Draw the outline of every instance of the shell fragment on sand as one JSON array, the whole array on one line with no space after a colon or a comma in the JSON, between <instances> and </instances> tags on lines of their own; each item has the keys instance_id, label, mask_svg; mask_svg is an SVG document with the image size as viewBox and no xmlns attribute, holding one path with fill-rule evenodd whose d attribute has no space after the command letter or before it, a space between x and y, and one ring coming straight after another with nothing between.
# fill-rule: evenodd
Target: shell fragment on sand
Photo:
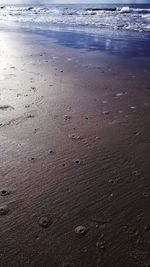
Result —
<instances>
[{"instance_id":1,"label":"shell fragment on sand","mask_svg":"<svg viewBox=\"0 0 150 267\"><path fill-rule=\"evenodd\" d=\"M73 134L69 134L68 137L71 139L76 140L80 140L81 138L81 136L80 135L76 133L71 133Z\"/></svg>"},{"instance_id":2,"label":"shell fragment on sand","mask_svg":"<svg viewBox=\"0 0 150 267\"><path fill-rule=\"evenodd\" d=\"M88 228L82 225L78 226L75 228L75 233L80 236L85 236L88 232Z\"/></svg>"},{"instance_id":3,"label":"shell fragment on sand","mask_svg":"<svg viewBox=\"0 0 150 267\"><path fill-rule=\"evenodd\" d=\"M52 222L49 218L45 216L46 217L41 217L39 221L39 225L44 228L48 228L52 223Z\"/></svg>"}]
</instances>

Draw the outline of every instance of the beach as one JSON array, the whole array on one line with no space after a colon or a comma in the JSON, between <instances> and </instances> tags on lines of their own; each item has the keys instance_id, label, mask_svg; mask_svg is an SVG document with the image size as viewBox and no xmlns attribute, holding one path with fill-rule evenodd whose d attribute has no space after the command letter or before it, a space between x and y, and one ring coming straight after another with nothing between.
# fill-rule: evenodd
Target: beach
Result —
<instances>
[{"instance_id":1,"label":"beach","mask_svg":"<svg viewBox=\"0 0 150 267\"><path fill-rule=\"evenodd\" d=\"M149 176L150 172L149 158L150 152L150 63L149 56L140 53L140 45L131 51L125 48L126 54L119 55L119 51L123 51L118 46L112 47L106 51L83 46L76 42L76 46L71 45L68 38L62 39L61 32L56 32L57 40L37 32L10 30L4 27L0 34L0 167L0 226L1 230L0 247L0 266L5 267L13 266L18 267L62 267L124 267L148 267L150 263L149 247L150 243L150 216L149 212L150 184ZM72 33L70 40L79 40L78 36Z\"/></svg>"}]
</instances>

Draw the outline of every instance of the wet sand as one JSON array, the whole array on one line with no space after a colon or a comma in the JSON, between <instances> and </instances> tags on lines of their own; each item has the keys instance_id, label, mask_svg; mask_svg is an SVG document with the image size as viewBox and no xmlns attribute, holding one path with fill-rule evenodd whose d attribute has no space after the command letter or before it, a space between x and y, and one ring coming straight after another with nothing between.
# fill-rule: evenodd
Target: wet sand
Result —
<instances>
[{"instance_id":1,"label":"wet sand","mask_svg":"<svg viewBox=\"0 0 150 267\"><path fill-rule=\"evenodd\" d=\"M0 39L0 168L0 227L1 231L0 246L0 266L5 267L10 266L21 267L25 266L54 267L137 267L141 266L148 267L150 263L150 178L150 166L149 162L150 150L150 63L148 59L131 59L114 56L61 46L52 42L44 36L32 35L25 33L9 33L2 31Z\"/></svg>"}]
</instances>

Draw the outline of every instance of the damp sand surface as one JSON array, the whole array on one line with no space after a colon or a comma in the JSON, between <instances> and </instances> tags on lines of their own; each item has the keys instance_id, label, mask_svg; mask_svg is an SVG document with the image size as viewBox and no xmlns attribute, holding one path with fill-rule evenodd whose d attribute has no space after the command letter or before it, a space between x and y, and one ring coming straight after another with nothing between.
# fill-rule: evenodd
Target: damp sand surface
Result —
<instances>
[{"instance_id":1,"label":"damp sand surface","mask_svg":"<svg viewBox=\"0 0 150 267\"><path fill-rule=\"evenodd\" d=\"M150 176L150 167L149 163L150 151L150 64L148 59L135 59L121 58L115 56L57 45L42 36L31 35L27 33L15 33L2 31L0 39L0 136L0 226L1 231L0 246L0 266L5 267L15 266L58 267L136 267L149 266L150 262ZM46 45L42 44L43 38L45 38Z\"/></svg>"}]
</instances>

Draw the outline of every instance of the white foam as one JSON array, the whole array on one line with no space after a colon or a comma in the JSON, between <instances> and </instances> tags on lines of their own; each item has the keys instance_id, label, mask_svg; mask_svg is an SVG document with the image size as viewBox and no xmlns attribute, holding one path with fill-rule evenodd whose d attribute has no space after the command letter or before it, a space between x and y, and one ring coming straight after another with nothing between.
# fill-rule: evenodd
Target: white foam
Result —
<instances>
[{"instance_id":1,"label":"white foam","mask_svg":"<svg viewBox=\"0 0 150 267\"><path fill-rule=\"evenodd\" d=\"M86 9L88 8L77 8L76 6L68 8L60 6L61 7L54 6L48 7L42 6L36 7L24 6L18 7L8 6L0 9L0 20L7 21L12 21L24 23L24 24L29 23L34 23L34 27L44 24L45 25L47 24L48 28L52 24L66 24L72 26L77 25L97 27L99 28L108 27L118 29L123 29L139 31L150 31L150 9L136 9L128 7L116 8L112 9L112 8L108 9L94 8Z\"/></svg>"},{"instance_id":2,"label":"white foam","mask_svg":"<svg viewBox=\"0 0 150 267\"><path fill-rule=\"evenodd\" d=\"M130 13L131 11L131 9L130 8L126 6L127 7L122 7L120 11L120 13Z\"/></svg>"}]
</instances>

